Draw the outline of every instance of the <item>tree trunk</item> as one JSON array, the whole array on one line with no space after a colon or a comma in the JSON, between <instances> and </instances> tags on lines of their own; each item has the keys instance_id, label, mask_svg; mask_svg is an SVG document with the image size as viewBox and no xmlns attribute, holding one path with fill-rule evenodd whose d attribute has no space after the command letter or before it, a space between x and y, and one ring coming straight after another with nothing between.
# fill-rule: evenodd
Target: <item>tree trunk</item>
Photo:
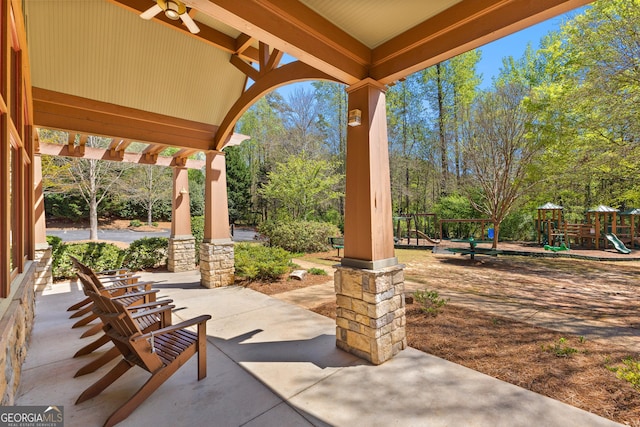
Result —
<instances>
[{"instance_id":1,"label":"tree trunk","mask_svg":"<svg viewBox=\"0 0 640 427\"><path fill-rule=\"evenodd\" d=\"M498 222L494 222L493 224L494 230L494 234L492 246L492 249L497 249L497 247L499 236L500 223Z\"/></svg>"},{"instance_id":2,"label":"tree trunk","mask_svg":"<svg viewBox=\"0 0 640 427\"><path fill-rule=\"evenodd\" d=\"M152 220L153 203L151 202L149 202L147 208L147 225L151 226L153 221Z\"/></svg>"},{"instance_id":3,"label":"tree trunk","mask_svg":"<svg viewBox=\"0 0 640 427\"><path fill-rule=\"evenodd\" d=\"M90 222L90 235L89 239L93 241L98 241L98 227L97 206L97 202L95 192L91 197L89 205L90 211L89 210Z\"/></svg>"},{"instance_id":4,"label":"tree trunk","mask_svg":"<svg viewBox=\"0 0 640 427\"><path fill-rule=\"evenodd\" d=\"M439 135L441 156L441 187L440 191L443 196L447 194L448 171L447 150L445 131L444 102L444 95L441 65L437 63L436 68L437 90Z\"/></svg>"}]
</instances>

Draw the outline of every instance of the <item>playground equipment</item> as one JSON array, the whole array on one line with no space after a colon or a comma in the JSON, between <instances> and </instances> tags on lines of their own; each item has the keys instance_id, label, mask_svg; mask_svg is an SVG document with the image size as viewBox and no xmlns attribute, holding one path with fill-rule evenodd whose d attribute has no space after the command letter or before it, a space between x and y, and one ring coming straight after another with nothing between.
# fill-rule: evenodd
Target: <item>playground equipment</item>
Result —
<instances>
[{"instance_id":1,"label":"playground equipment","mask_svg":"<svg viewBox=\"0 0 640 427\"><path fill-rule=\"evenodd\" d=\"M393 218L395 223L395 240L397 244L404 244L418 246L429 246L429 244L438 244L441 240L431 237L436 229L437 217L435 213L417 213L415 214L402 214Z\"/></svg>"},{"instance_id":2,"label":"playground equipment","mask_svg":"<svg viewBox=\"0 0 640 427\"><path fill-rule=\"evenodd\" d=\"M562 214L563 207L549 203L538 208L538 218L536 222L538 237L538 243L553 247L559 247L563 243L569 248L571 244L586 248L607 249L610 241L614 248L622 253L627 248L623 242L633 244L638 235L634 215L640 215L640 210L632 210L618 216L618 210L608 206L601 205L587 211L585 223L568 223L563 221ZM625 219L630 217L631 225L625 224ZM612 234L616 239L609 238L608 234ZM619 237L615 235L619 232Z\"/></svg>"},{"instance_id":3,"label":"playground equipment","mask_svg":"<svg viewBox=\"0 0 640 427\"><path fill-rule=\"evenodd\" d=\"M612 243L615 249L619 252L624 254L628 254L632 251L626 247L618 238L615 234L611 233L606 233L605 235L608 240Z\"/></svg>"},{"instance_id":4,"label":"playground equipment","mask_svg":"<svg viewBox=\"0 0 640 427\"><path fill-rule=\"evenodd\" d=\"M474 236L481 238L487 235L484 233L487 229L487 224L492 224L491 219L440 219L440 237L448 236L450 239L453 233L449 226L451 224L458 224L458 229L456 235L457 239L465 236ZM464 231L459 230L463 225L466 226ZM478 235L478 225L480 229L480 233Z\"/></svg>"}]
</instances>

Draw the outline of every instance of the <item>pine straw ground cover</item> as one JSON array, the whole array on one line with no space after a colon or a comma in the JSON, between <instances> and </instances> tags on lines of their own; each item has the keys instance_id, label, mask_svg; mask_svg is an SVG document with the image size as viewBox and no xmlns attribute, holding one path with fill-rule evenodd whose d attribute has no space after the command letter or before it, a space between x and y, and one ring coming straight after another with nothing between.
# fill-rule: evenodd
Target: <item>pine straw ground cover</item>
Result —
<instances>
[{"instance_id":1,"label":"pine straw ground cover","mask_svg":"<svg viewBox=\"0 0 640 427\"><path fill-rule=\"evenodd\" d=\"M448 302L437 316L426 315L417 304L407 304L407 332L409 345L418 349L624 424L640 427L640 391L618 377L607 367L622 366L623 358L630 357L640 360L636 347L622 347L603 340L595 340L540 327L488 312L481 306L460 305ZM640 334L640 313L638 305L638 292L640 280L640 262L617 263L519 257L484 258L473 261L457 256L441 256L419 251L396 251L400 261L406 265L405 272L408 288L418 286L441 293L455 292L521 304L530 308L592 321L604 322L602 326L623 328L630 337ZM325 301L312 310L329 317L335 318L335 302ZM322 260L328 254L315 254L316 259ZM301 284L289 281L290 286L296 287Z\"/></svg>"}]
</instances>

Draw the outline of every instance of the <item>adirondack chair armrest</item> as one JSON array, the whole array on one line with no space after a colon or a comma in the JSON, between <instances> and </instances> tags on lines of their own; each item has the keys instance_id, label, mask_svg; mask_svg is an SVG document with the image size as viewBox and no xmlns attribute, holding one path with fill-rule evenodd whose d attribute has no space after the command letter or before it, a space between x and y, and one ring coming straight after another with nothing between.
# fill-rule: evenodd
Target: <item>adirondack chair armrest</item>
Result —
<instances>
[{"instance_id":1,"label":"adirondack chair armrest","mask_svg":"<svg viewBox=\"0 0 640 427\"><path fill-rule=\"evenodd\" d=\"M172 303L174 301L171 299L164 299L159 301L140 304L133 306L129 306L125 307L128 311L132 313L132 316L136 316L138 314L136 312L140 310L145 310L150 309L156 307L163 307L165 310L167 305ZM173 304L171 307L174 308ZM145 313L148 314L150 313Z\"/></svg>"},{"instance_id":2,"label":"adirondack chair armrest","mask_svg":"<svg viewBox=\"0 0 640 427\"><path fill-rule=\"evenodd\" d=\"M116 282L126 280L137 279L141 277L142 276L134 275L114 275L112 276L98 276L98 278L101 282L105 283Z\"/></svg>"},{"instance_id":3,"label":"adirondack chair armrest","mask_svg":"<svg viewBox=\"0 0 640 427\"><path fill-rule=\"evenodd\" d=\"M153 334L155 336L164 334L196 325L200 326L201 325L206 324L206 321L210 320L212 316L210 315L203 315L181 322L180 323L153 331L153 333L147 333L130 338L134 341L150 338Z\"/></svg>"},{"instance_id":4,"label":"adirondack chair armrest","mask_svg":"<svg viewBox=\"0 0 640 427\"><path fill-rule=\"evenodd\" d=\"M156 294L160 291L157 289L151 289L153 290L144 291L140 291L136 292L126 293L122 295L109 297L109 298L113 300L117 300L125 298L129 298L133 296L142 296L154 294Z\"/></svg>"},{"instance_id":5,"label":"adirondack chair armrest","mask_svg":"<svg viewBox=\"0 0 640 427\"><path fill-rule=\"evenodd\" d=\"M132 274L128 268L117 268L115 269L103 270L99 272L96 272L97 275L112 275L110 276L117 275L114 273L119 272L123 272L117 274L120 275Z\"/></svg>"},{"instance_id":6,"label":"adirondack chair armrest","mask_svg":"<svg viewBox=\"0 0 640 427\"><path fill-rule=\"evenodd\" d=\"M131 313L131 318L135 319L144 316L155 314L162 313L168 310L171 310L175 308L175 305L170 304L172 305L165 305L155 308L141 310L135 313ZM154 334L155 336L155 331Z\"/></svg>"},{"instance_id":7,"label":"adirondack chair armrest","mask_svg":"<svg viewBox=\"0 0 640 427\"><path fill-rule=\"evenodd\" d=\"M147 290L151 289L152 285L157 282L149 281L145 281L141 282L138 282L129 284L125 283L114 284L112 285L106 286L107 291L108 290L115 290L124 288L143 287Z\"/></svg>"}]
</instances>

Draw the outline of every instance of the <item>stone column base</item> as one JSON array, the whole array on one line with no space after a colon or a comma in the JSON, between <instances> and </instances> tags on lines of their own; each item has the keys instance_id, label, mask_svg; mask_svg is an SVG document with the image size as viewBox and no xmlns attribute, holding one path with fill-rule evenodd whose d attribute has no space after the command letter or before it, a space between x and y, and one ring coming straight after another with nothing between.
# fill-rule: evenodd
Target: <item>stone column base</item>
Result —
<instances>
[{"instance_id":1,"label":"stone column base","mask_svg":"<svg viewBox=\"0 0 640 427\"><path fill-rule=\"evenodd\" d=\"M338 266L334 276L334 283L337 296L336 341L337 347L377 365L385 362L407 347L405 306L404 299L404 266L399 264L377 270L368 270L342 266Z\"/></svg>"},{"instance_id":2,"label":"stone column base","mask_svg":"<svg viewBox=\"0 0 640 427\"><path fill-rule=\"evenodd\" d=\"M203 242L200 247L200 260L201 286L208 288L213 288L233 285L235 280L234 255L234 244L231 240L223 242L207 243Z\"/></svg>"},{"instance_id":3,"label":"stone column base","mask_svg":"<svg viewBox=\"0 0 640 427\"><path fill-rule=\"evenodd\" d=\"M35 258L34 260L36 264L35 279L35 283L36 290L40 291L46 287L51 286L53 282L52 265L52 247L47 244L37 244L35 251Z\"/></svg>"},{"instance_id":4,"label":"stone column base","mask_svg":"<svg viewBox=\"0 0 640 427\"><path fill-rule=\"evenodd\" d=\"M169 238L167 267L169 272L181 272L195 270L195 238L190 235L185 236L175 236Z\"/></svg>"}]
</instances>

